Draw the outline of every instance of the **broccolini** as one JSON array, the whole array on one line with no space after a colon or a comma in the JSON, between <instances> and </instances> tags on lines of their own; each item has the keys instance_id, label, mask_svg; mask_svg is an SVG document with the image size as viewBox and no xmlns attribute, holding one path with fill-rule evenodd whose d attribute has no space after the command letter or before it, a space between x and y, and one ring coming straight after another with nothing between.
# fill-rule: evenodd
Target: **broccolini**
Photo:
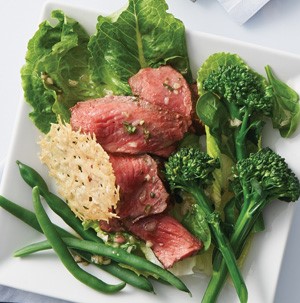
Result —
<instances>
[{"instance_id":1,"label":"broccolini","mask_svg":"<svg viewBox=\"0 0 300 303\"><path fill-rule=\"evenodd\" d=\"M222 229L221 223L220 214L215 211L212 201L209 199L205 192L206 187L211 183L213 179L212 172L219 167L219 161L210 157L207 153L200 151L200 149L191 147L185 147L180 149L170 156L165 165L165 174L170 186L173 191L177 189L182 190L192 195L198 205L199 205L210 228L215 241L216 246L224 258L229 270L233 282L241 302L247 302L248 295L246 286L236 262L235 256L230 244Z\"/></svg>"},{"instance_id":2,"label":"broccolini","mask_svg":"<svg viewBox=\"0 0 300 303\"><path fill-rule=\"evenodd\" d=\"M288 202L293 202L299 199L300 193L300 186L299 179L289 167L284 158L279 155L269 148L264 148L259 151L250 155L248 158L238 161L234 169L233 187L237 197L243 196L243 202L241 211L235 224L233 232L230 238L230 242L237 258L240 255L248 235L249 235L256 221L267 204L277 199ZM215 301L225 281L228 270L225 261L221 259L220 254L216 254L214 262L219 265L215 269L205 294L202 302L211 303Z\"/></svg>"}]
</instances>

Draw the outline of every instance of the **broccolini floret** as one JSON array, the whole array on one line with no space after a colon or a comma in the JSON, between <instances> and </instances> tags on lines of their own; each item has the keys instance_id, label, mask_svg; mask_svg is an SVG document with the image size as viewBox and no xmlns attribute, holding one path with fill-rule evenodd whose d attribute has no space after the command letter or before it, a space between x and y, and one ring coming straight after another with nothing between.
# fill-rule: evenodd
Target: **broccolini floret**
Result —
<instances>
[{"instance_id":1,"label":"broccolini floret","mask_svg":"<svg viewBox=\"0 0 300 303\"><path fill-rule=\"evenodd\" d=\"M182 190L192 195L201 210L200 214L203 215L209 226L213 236L217 248L222 255L227 265L234 285L236 289L241 302L247 302L248 295L246 286L237 264L234 253L229 242L222 229L220 215L214 209L213 203L208 197L205 192L207 185L210 184L213 179L212 172L219 167L219 160L210 157L207 153L200 151L200 149L192 147L185 147L180 149L168 158L168 160L165 164L165 172L166 178L169 183L172 190Z\"/></svg>"},{"instance_id":2,"label":"broccolini floret","mask_svg":"<svg viewBox=\"0 0 300 303\"><path fill-rule=\"evenodd\" d=\"M260 192L259 195L268 201L276 199L282 200L288 202L295 201L299 198L300 192L300 187L298 178L290 168L283 157L273 151L269 148L265 148L255 153L251 154L249 157L238 162L235 167L234 176L235 182L239 182L242 187L246 188L249 194L255 190ZM236 185L235 189L238 189Z\"/></svg>"},{"instance_id":3,"label":"broccolini floret","mask_svg":"<svg viewBox=\"0 0 300 303\"><path fill-rule=\"evenodd\" d=\"M221 152L228 155L235 162L238 160L246 157L252 152L257 151L260 147L260 143L263 127L267 119L272 117L274 101L274 93L273 88L264 77L253 70L238 56L233 54L217 53L208 58L198 72L198 85L200 96L197 106L197 113L199 117L209 128L216 141Z\"/></svg>"},{"instance_id":4,"label":"broccolini floret","mask_svg":"<svg viewBox=\"0 0 300 303\"><path fill-rule=\"evenodd\" d=\"M186 147L182 148L171 156L166 164L166 172L167 176L171 189L180 188L185 189L190 188L192 183L195 186L200 183L204 189L208 184L212 182L213 178L212 172L216 169L220 167L219 159L211 158L207 153L203 152L196 148L190 148Z\"/></svg>"},{"instance_id":5,"label":"broccolini floret","mask_svg":"<svg viewBox=\"0 0 300 303\"><path fill-rule=\"evenodd\" d=\"M231 243L234 245L236 252L240 250L242 244L246 239L260 214L264 208L269 202L277 199L288 202L293 202L299 199L300 193L300 185L299 180L292 170L288 166L284 158L269 148L264 148L259 151L250 155L248 158L238 161L234 170L234 178L233 183L237 184L233 187L237 197L242 191L244 200L242 206L241 211L237 219L231 239ZM237 192L238 188L240 192Z\"/></svg>"},{"instance_id":6,"label":"broccolini floret","mask_svg":"<svg viewBox=\"0 0 300 303\"><path fill-rule=\"evenodd\" d=\"M267 116L271 115L273 106L272 98L273 96L272 86L266 86L258 75L245 65L222 65L212 72L203 82L203 86L204 90L212 92L226 99L229 103L237 105L240 107L250 109L251 111L260 112Z\"/></svg>"}]
</instances>

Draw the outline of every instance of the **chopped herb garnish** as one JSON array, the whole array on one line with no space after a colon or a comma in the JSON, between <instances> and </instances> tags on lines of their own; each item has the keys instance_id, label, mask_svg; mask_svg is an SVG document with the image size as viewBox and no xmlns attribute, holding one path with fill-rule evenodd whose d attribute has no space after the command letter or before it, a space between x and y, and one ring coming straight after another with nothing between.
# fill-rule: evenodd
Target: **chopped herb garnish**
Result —
<instances>
[{"instance_id":1,"label":"chopped herb garnish","mask_svg":"<svg viewBox=\"0 0 300 303\"><path fill-rule=\"evenodd\" d=\"M124 120L123 124L126 130L129 134L131 134L135 133L137 129L136 126L135 127L132 123L125 121Z\"/></svg>"}]
</instances>

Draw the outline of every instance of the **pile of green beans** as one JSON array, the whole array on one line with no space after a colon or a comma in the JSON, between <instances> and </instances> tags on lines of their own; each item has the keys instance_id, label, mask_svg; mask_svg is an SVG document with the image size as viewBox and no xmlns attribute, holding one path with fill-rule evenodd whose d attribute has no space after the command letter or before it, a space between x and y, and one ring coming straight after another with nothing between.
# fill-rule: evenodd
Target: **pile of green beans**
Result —
<instances>
[{"instance_id":1,"label":"pile of green beans","mask_svg":"<svg viewBox=\"0 0 300 303\"><path fill-rule=\"evenodd\" d=\"M67 269L79 280L83 283L103 293L114 293L119 291L125 287L126 283L143 290L155 293L150 280L143 275L138 275L132 270L123 267L124 264L133 268L148 276L149 275L164 283L166 282L185 292L190 293L185 284L177 277L170 272L141 257L129 253L119 248L115 248L104 244L102 240L98 237L95 231L90 229L84 230L82 223L73 213L64 201L54 194L50 192L46 183L39 173L32 168L18 161L17 162L20 174L23 179L28 185L32 187L32 196L35 212L32 212L5 198L0 195L0 206L10 213L46 236L46 240L41 242L29 245L15 252L14 256L25 256L31 253L47 249L53 249ZM115 285L108 284L84 271L74 260L73 255L76 254L89 263L92 263L123 281ZM43 196L49 207L69 225L79 236L79 238L51 222L41 203L40 196ZM111 259L110 264L95 264L92 257L96 255Z\"/></svg>"},{"instance_id":2,"label":"pile of green beans","mask_svg":"<svg viewBox=\"0 0 300 303\"><path fill-rule=\"evenodd\" d=\"M150 292L154 292L153 287L149 280L142 276L137 275L132 271L121 267L116 263L112 262L109 264L104 265L100 264L95 264L100 268L125 282L137 288ZM11 201L0 195L0 206L8 212L16 217L36 230L42 233L43 232L34 213ZM32 244L32 247L37 247L30 252L29 250L25 254L26 247L15 252L14 256L24 256L30 253L43 250L42 249L41 245ZM92 254L82 252L82 251L73 250L74 254L77 254L91 264ZM55 226L57 230L61 237L75 237L74 235L65 230L58 226ZM49 248L49 242L45 241L47 244L47 249L52 248L51 245ZM18 251L23 251L23 253L18 254ZM107 292L103 288L102 292ZM31 245L27 246L30 247Z\"/></svg>"}]
</instances>

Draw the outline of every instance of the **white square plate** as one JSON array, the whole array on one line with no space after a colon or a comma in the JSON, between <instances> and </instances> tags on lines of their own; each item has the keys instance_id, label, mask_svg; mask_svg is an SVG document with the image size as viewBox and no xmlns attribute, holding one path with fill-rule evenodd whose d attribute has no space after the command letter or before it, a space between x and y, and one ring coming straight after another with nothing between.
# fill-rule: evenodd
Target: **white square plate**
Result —
<instances>
[{"instance_id":1,"label":"white square plate","mask_svg":"<svg viewBox=\"0 0 300 303\"><path fill-rule=\"evenodd\" d=\"M176 303L185 303L200 302L208 281L206 276L189 276L183 278L193 295L192 297L171 287L155 284L156 295L143 292L128 286L121 292L115 295L104 295L88 288L73 278L64 268L52 252L45 252L21 259L12 257L13 251L30 243L41 240L42 236L4 211L0 208L0 284L76 302L104 302L108 303L131 302L155 303L170 302L176 298ZM249 292L249 303L269 303L273 302L281 264L295 206L281 202L275 202L267 208L265 213L266 223L266 230L256 237L243 270ZM199 32L187 31L187 40L191 64L194 74L208 56L215 52L224 51L237 53L253 68L264 74L264 66L269 64L273 70L282 80L287 82L299 92L300 88L300 57L298 56ZM23 102L19 111L15 130L1 185L1 194L25 207L32 209L31 200L31 189L22 181L17 169L16 160L23 162L35 168L48 180L47 172L38 159L38 148L36 143L39 133L28 118L29 109L27 104ZM299 131L290 139L282 139L275 131L268 129L265 144L270 146L284 157L298 176L300 176L300 163L296 161L300 147L300 140ZM63 4L59 5L50 2L43 11L42 20L49 18L52 9L61 9L68 15L76 19L92 34L95 29L96 20L99 12L88 11ZM222 293L220 303L233 303L238 301L233 288L228 284ZM103 272L97 272L106 282L117 282L116 279Z\"/></svg>"}]
</instances>

